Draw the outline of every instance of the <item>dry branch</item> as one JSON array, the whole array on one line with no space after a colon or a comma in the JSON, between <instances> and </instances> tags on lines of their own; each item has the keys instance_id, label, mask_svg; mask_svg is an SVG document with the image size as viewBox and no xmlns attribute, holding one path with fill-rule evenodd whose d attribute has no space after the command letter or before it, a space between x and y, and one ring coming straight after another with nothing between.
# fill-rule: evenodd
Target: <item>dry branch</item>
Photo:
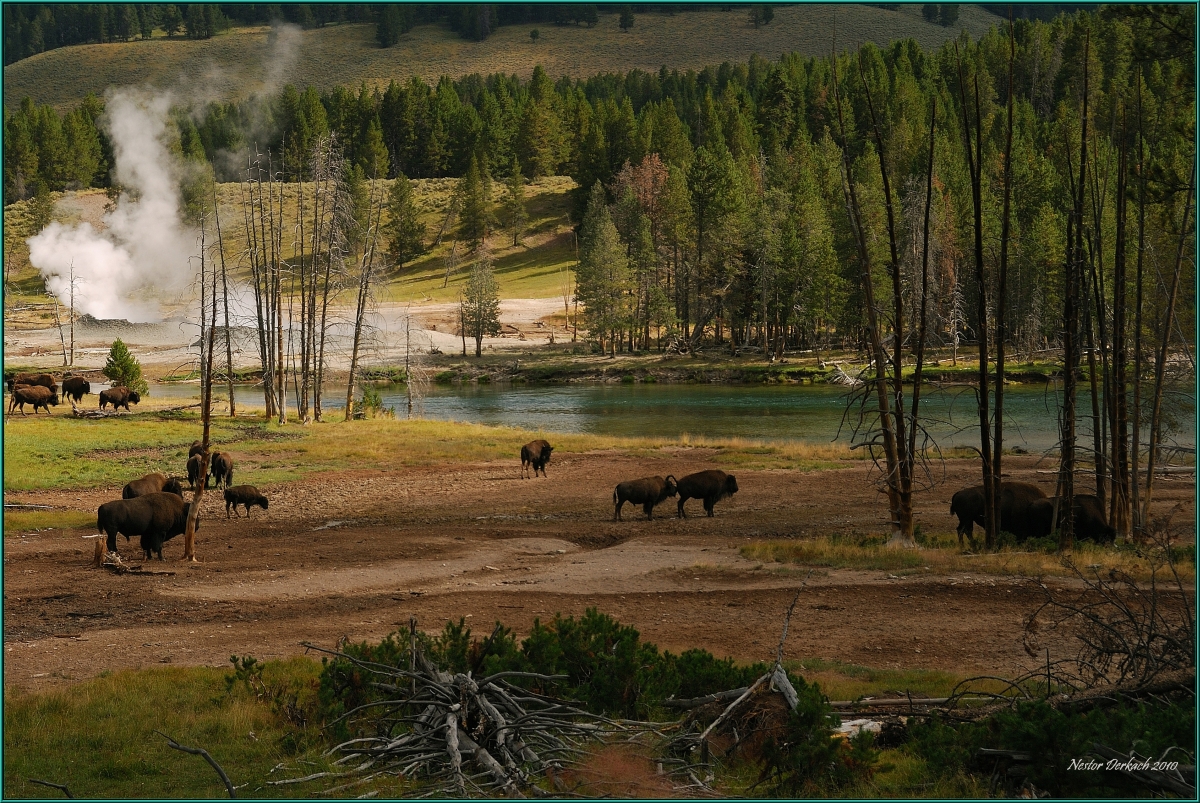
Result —
<instances>
[{"instance_id":1,"label":"dry branch","mask_svg":"<svg viewBox=\"0 0 1200 803\"><path fill-rule=\"evenodd\" d=\"M62 785L39 779L33 778L29 778L27 782L57 789L63 792L66 797L73 800L73 796L66 785Z\"/></svg>"},{"instance_id":2,"label":"dry branch","mask_svg":"<svg viewBox=\"0 0 1200 803\"><path fill-rule=\"evenodd\" d=\"M185 746L178 743L171 737L157 730L153 731L168 740L168 747L193 755L200 755L210 764L217 773L225 785L230 799L236 799L235 789L228 776L218 762L204 749Z\"/></svg>"}]
</instances>

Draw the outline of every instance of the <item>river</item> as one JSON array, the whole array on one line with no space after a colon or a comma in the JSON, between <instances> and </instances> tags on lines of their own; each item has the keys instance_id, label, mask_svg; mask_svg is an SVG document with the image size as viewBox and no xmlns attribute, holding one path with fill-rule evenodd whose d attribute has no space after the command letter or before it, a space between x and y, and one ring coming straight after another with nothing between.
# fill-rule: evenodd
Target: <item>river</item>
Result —
<instances>
[{"instance_id":1,"label":"river","mask_svg":"<svg viewBox=\"0 0 1200 803\"><path fill-rule=\"evenodd\" d=\"M588 433L617 436L736 438L765 441L850 442L850 415L842 425L848 396L843 388L817 385L582 384L534 386L500 384L432 385L420 411L425 418L508 426L547 432ZM1010 385L1005 392L1005 447L1040 452L1053 448L1058 439L1058 401L1051 385ZM941 448L978 445L977 411L973 389L961 386L950 389L924 389L921 402L921 422ZM1194 417L1194 395L1171 394L1184 428L1178 435L1181 445L1192 446L1190 423ZM155 384L150 393L157 398L198 398L197 384ZM385 404L403 418L407 412L404 385L381 385L380 390ZM236 403L250 407L262 407L262 390L250 385L235 388ZM1090 394L1081 392L1077 408L1088 417L1080 420L1080 443L1090 443ZM344 408L344 389L329 388L323 405L327 412ZM294 396L289 398L289 407L294 410Z\"/></svg>"}]
</instances>

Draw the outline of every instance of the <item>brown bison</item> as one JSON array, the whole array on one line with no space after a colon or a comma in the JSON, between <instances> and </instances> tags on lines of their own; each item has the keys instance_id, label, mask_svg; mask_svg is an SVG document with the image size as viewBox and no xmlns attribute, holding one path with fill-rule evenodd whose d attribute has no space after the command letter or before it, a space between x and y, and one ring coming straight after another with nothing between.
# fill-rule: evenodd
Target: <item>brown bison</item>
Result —
<instances>
[{"instance_id":1,"label":"brown bison","mask_svg":"<svg viewBox=\"0 0 1200 803\"><path fill-rule=\"evenodd\" d=\"M204 475L204 487L207 489L209 485L209 477L207 473L203 471L203 454L194 454L189 457L187 464L187 476L189 487L195 488L203 472Z\"/></svg>"},{"instance_id":2,"label":"brown bison","mask_svg":"<svg viewBox=\"0 0 1200 803\"><path fill-rule=\"evenodd\" d=\"M1116 542L1116 530L1107 523L1102 504L1097 495L1085 494L1076 494L1073 499L1074 525L1074 536L1079 539L1090 539L1100 544ZM1036 538L1050 535L1057 528L1053 526L1054 504L1059 501L1060 497L1052 497L1032 502L1030 515L1034 523L1032 534ZM1059 521L1060 527L1065 515L1065 511L1060 504Z\"/></svg>"},{"instance_id":3,"label":"brown bison","mask_svg":"<svg viewBox=\"0 0 1200 803\"><path fill-rule=\"evenodd\" d=\"M97 528L107 534L107 548L109 552L117 552L116 535L121 533L128 540L132 535L140 536L142 549L147 560L154 552L162 561L162 546L165 541L185 532L190 503L171 493L158 492L130 499L116 500L102 504L98 509ZM197 519L196 530L201 526Z\"/></svg>"},{"instance_id":4,"label":"brown bison","mask_svg":"<svg viewBox=\"0 0 1200 803\"><path fill-rule=\"evenodd\" d=\"M17 386L21 385L46 387L52 392L57 394L59 390L57 383L52 375L43 373L39 374L27 373L19 373L7 380L7 385L10 392L14 391Z\"/></svg>"},{"instance_id":5,"label":"brown bison","mask_svg":"<svg viewBox=\"0 0 1200 803\"><path fill-rule=\"evenodd\" d=\"M208 451L199 439L194 441L189 450L189 458L196 455L201 455Z\"/></svg>"},{"instance_id":6,"label":"brown bison","mask_svg":"<svg viewBox=\"0 0 1200 803\"><path fill-rule=\"evenodd\" d=\"M227 488L231 486L233 481L233 457L227 453L214 452L210 457L210 473L216 487L223 487ZM207 488L207 477L205 480Z\"/></svg>"},{"instance_id":7,"label":"brown bison","mask_svg":"<svg viewBox=\"0 0 1200 803\"><path fill-rule=\"evenodd\" d=\"M91 393L90 383L82 377L77 376L73 376L64 379L62 383L62 392L64 397L68 397L77 403L81 401L83 396Z\"/></svg>"},{"instance_id":8,"label":"brown bison","mask_svg":"<svg viewBox=\"0 0 1200 803\"><path fill-rule=\"evenodd\" d=\"M707 470L688 475L677 481L677 490L678 494L677 511L679 517L686 517L683 504L690 498L701 498L708 518L714 516L713 508L717 502L731 496L739 490L735 477L719 470Z\"/></svg>"},{"instance_id":9,"label":"brown bison","mask_svg":"<svg viewBox=\"0 0 1200 803\"><path fill-rule=\"evenodd\" d=\"M17 385L14 389L10 402L9 409L10 415L16 408L25 416L23 408L25 404L32 404L35 416L39 408L44 408L49 415L49 406L59 404L59 398L57 393L44 386L36 385Z\"/></svg>"},{"instance_id":10,"label":"brown bison","mask_svg":"<svg viewBox=\"0 0 1200 803\"><path fill-rule=\"evenodd\" d=\"M546 475L544 466L549 462L553 448L546 440L539 439L531 442L522 447L521 451L522 471L522 478L526 478L529 465L533 467L533 476L536 477L539 468L544 478Z\"/></svg>"},{"instance_id":11,"label":"brown bison","mask_svg":"<svg viewBox=\"0 0 1200 803\"><path fill-rule=\"evenodd\" d=\"M231 507L235 515L240 516L237 512L238 505L244 505L247 511L247 517L250 517L250 507L255 506L261 507L264 511L268 509L268 499L260 493L256 487L249 485L240 485L224 490L224 496L228 520Z\"/></svg>"},{"instance_id":12,"label":"brown bison","mask_svg":"<svg viewBox=\"0 0 1200 803\"><path fill-rule=\"evenodd\" d=\"M641 504L648 519L652 519L652 509L667 498L677 496L677 483L673 475L668 475L665 479L660 476L650 477L619 483L614 490L613 499L615 507L614 520L621 520L621 509L626 502Z\"/></svg>"},{"instance_id":13,"label":"brown bison","mask_svg":"<svg viewBox=\"0 0 1200 803\"><path fill-rule=\"evenodd\" d=\"M122 492L122 499L132 499L152 493L163 492L173 493L181 497L183 496L183 490L178 480L161 473L156 472L144 476L125 485Z\"/></svg>"},{"instance_id":14,"label":"brown bison","mask_svg":"<svg viewBox=\"0 0 1200 803\"><path fill-rule=\"evenodd\" d=\"M1045 492L1037 486L1029 483L1014 481L1003 481L1001 485L1000 511L1001 515L1000 530L1012 533L1019 542L1035 534L1037 526L1031 514L1031 506L1035 501L1046 498ZM964 546L964 537L971 538L975 524L985 527L985 506L983 489L982 485L963 489L955 493L952 498L950 512L960 518L957 530L960 548Z\"/></svg>"},{"instance_id":15,"label":"brown bison","mask_svg":"<svg viewBox=\"0 0 1200 803\"><path fill-rule=\"evenodd\" d=\"M129 403L137 405L140 401L140 395L136 392L124 387L116 387L101 391L99 395L99 408L104 410L107 404L113 404L114 411L122 406L129 412Z\"/></svg>"}]
</instances>

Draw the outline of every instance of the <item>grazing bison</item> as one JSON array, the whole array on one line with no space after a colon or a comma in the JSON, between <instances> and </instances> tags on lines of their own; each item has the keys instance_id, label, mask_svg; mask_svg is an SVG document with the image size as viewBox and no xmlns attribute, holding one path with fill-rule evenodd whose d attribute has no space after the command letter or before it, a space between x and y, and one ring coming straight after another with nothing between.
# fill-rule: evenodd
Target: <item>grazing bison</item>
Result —
<instances>
[{"instance_id":1,"label":"grazing bison","mask_svg":"<svg viewBox=\"0 0 1200 803\"><path fill-rule=\"evenodd\" d=\"M9 413L11 414L15 408L25 415L23 408L25 404L32 404L35 416L39 408L44 408L49 415L49 405L59 405L59 398L57 393L44 386L36 385L17 385L14 389L10 402Z\"/></svg>"},{"instance_id":2,"label":"grazing bison","mask_svg":"<svg viewBox=\"0 0 1200 803\"><path fill-rule=\"evenodd\" d=\"M621 510L626 501L634 504L641 504L648 519L652 519L652 509L667 498L677 496L677 483L673 475L668 475L665 479L660 476L650 477L619 483L614 490L613 499L615 507L614 520L621 520Z\"/></svg>"},{"instance_id":3,"label":"grazing bison","mask_svg":"<svg viewBox=\"0 0 1200 803\"><path fill-rule=\"evenodd\" d=\"M162 544L176 535L184 533L190 505L179 496L171 493L158 492L130 499L116 500L102 504L98 509L97 528L107 534L107 548L109 552L117 552L116 535L121 533L128 540L133 535L141 536L141 546L147 560L153 551L162 560ZM201 526L197 519L196 530Z\"/></svg>"},{"instance_id":4,"label":"grazing bison","mask_svg":"<svg viewBox=\"0 0 1200 803\"><path fill-rule=\"evenodd\" d=\"M194 441L189 450L189 458L196 455L203 455L207 450L200 440Z\"/></svg>"},{"instance_id":5,"label":"grazing bison","mask_svg":"<svg viewBox=\"0 0 1200 803\"><path fill-rule=\"evenodd\" d=\"M113 405L114 411L122 406L129 412L129 403L138 404L140 401L140 395L136 392L124 387L116 387L101 391L99 395L99 405L100 409L105 409L107 403Z\"/></svg>"},{"instance_id":6,"label":"grazing bison","mask_svg":"<svg viewBox=\"0 0 1200 803\"><path fill-rule=\"evenodd\" d=\"M553 448L546 440L534 440L521 448L522 478L526 478L527 466L533 466L533 476L536 477L539 468L544 478L546 475L544 466L549 462Z\"/></svg>"},{"instance_id":7,"label":"grazing bison","mask_svg":"<svg viewBox=\"0 0 1200 803\"><path fill-rule=\"evenodd\" d=\"M1031 513L1031 505L1038 500L1047 498L1045 492L1037 486L1029 483L1014 481L1003 481L1001 485L1001 511L1000 530L1012 533L1021 542L1035 533L1036 525ZM959 490L952 498L950 512L960 518L957 530L960 548L964 546L964 537L971 538L975 524L985 527L985 506L983 489L981 485Z\"/></svg>"},{"instance_id":8,"label":"grazing bison","mask_svg":"<svg viewBox=\"0 0 1200 803\"><path fill-rule=\"evenodd\" d=\"M214 452L210 458L210 473L216 486L228 488L232 485L233 479L233 461L232 456L227 453ZM207 477L206 480L205 478L207 488Z\"/></svg>"},{"instance_id":9,"label":"grazing bison","mask_svg":"<svg viewBox=\"0 0 1200 803\"><path fill-rule=\"evenodd\" d=\"M194 489L199 480L203 471L203 454L194 454L189 457L187 464L187 475L189 486ZM207 473L204 473L204 487L207 489L209 485L209 477Z\"/></svg>"},{"instance_id":10,"label":"grazing bison","mask_svg":"<svg viewBox=\"0 0 1200 803\"><path fill-rule=\"evenodd\" d=\"M1074 523L1074 536L1078 539L1090 539L1100 544L1116 542L1116 530L1107 523L1100 499L1096 495L1086 494L1076 494L1073 501ZM1054 504L1059 501L1060 497L1052 497L1036 501L1032 505L1030 515L1034 522L1032 536L1043 537L1050 535L1056 528L1053 524ZM1064 518L1065 510L1059 509L1059 526Z\"/></svg>"},{"instance_id":11,"label":"grazing bison","mask_svg":"<svg viewBox=\"0 0 1200 803\"><path fill-rule=\"evenodd\" d=\"M122 492L122 499L132 499L152 493L163 492L172 493L182 497L183 493L182 487L177 479L169 477L165 474L156 472L144 476L125 485Z\"/></svg>"},{"instance_id":12,"label":"grazing bison","mask_svg":"<svg viewBox=\"0 0 1200 803\"><path fill-rule=\"evenodd\" d=\"M62 388L63 396L71 398L74 402L78 403L82 400L83 396L91 393L90 383L82 377L74 376L63 379Z\"/></svg>"},{"instance_id":13,"label":"grazing bison","mask_svg":"<svg viewBox=\"0 0 1200 803\"><path fill-rule=\"evenodd\" d=\"M237 512L237 505L243 505L246 509L248 518L250 515L250 507L255 506L261 507L264 511L268 509L268 499L260 493L256 487L249 485L240 485L224 490L224 496L228 520L231 506L235 515L241 516Z\"/></svg>"},{"instance_id":14,"label":"grazing bison","mask_svg":"<svg viewBox=\"0 0 1200 803\"><path fill-rule=\"evenodd\" d=\"M59 388L53 376L48 374L19 373L7 380L7 385L10 392L14 391L17 386L21 385L46 387L53 393L58 394Z\"/></svg>"},{"instance_id":15,"label":"grazing bison","mask_svg":"<svg viewBox=\"0 0 1200 803\"><path fill-rule=\"evenodd\" d=\"M707 470L688 475L677 481L677 490L678 494L677 511L679 517L686 517L683 504L690 498L701 498L708 517L714 517L713 508L717 502L731 496L739 490L735 477L719 470Z\"/></svg>"}]
</instances>

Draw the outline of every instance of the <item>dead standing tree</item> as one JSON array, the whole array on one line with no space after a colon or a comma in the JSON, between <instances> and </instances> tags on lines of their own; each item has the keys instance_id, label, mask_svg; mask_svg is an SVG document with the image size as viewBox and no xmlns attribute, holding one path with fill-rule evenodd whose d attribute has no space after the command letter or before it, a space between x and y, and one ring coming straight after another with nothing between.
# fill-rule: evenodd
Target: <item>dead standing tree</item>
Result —
<instances>
[{"instance_id":1,"label":"dead standing tree","mask_svg":"<svg viewBox=\"0 0 1200 803\"><path fill-rule=\"evenodd\" d=\"M373 287L372 282L378 269L375 263L376 249L385 197L380 187L377 195L376 182L372 182L370 198L368 204L368 216L366 238L368 243L359 260L358 289L350 367L347 388L345 411L345 420L350 421L353 417L353 393L364 321L371 298ZM374 210L374 222L370 221L370 213Z\"/></svg>"},{"instance_id":2,"label":"dead standing tree","mask_svg":"<svg viewBox=\"0 0 1200 803\"><path fill-rule=\"evenodd\" d=\"M202 382L202 439L203 449L201 461L200 481L196 482L194 493L185 524L183 561L197 562L195 554L195 536L201 502L206 482L202 480L208 476L211 455L210 444L210 432L212 401L212 375L217 311L216 290L216 268L214 263L211 279L211 312L207 322L207 338L202 336L201 372ZM203 291L206 260L205 235L206 220L201 216L201 321L203 329L205 322L205 299Z\"/></svg>"},{"instance_id":3,"label":"dead standing tree","mask_svg":"<svg viewBox=\"0 0 1200 803\"><path fill-rule=\"evenodd\" d=\"M890 361L884 347L884 325L875 297L870 256L849 154L835 54L832 58L834 95L837 109L844 187L848 212L857 247L868 318L868 331L875 370L875 380L863 390L875 389L881 444L873 438L866 444L875 457L875 448L882 444L886 487L891 517L891 544L908 547L915 546L912 498L917 460L916 433L919 428L919 384L923 365L926 330L928 279L928 231L930 218L936 109L931 109L929 162L927 166L924 246L922 255L921 316L918 329L916 382L910 409L906 416L902 378L903 360L903 326L905 302L900 277L899 249L895 226L891 187L880 123L876 115L867 77L860 62L860 72L866 92L885 197L890 260L888 267L892 277L893 307L890 329L886 334L894 342L894 352ZM890 392L888 370L889 363L892 369Z\"/></svg>"}]
</instances>

